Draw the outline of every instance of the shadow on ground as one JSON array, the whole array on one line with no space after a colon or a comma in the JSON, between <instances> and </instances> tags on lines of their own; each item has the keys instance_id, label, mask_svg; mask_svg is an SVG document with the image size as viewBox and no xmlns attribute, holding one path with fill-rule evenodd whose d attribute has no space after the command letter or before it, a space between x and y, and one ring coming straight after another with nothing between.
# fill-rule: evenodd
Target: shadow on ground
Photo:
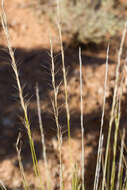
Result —
<instances>
[{"instance_id":1,"label":"shadow on ground","mask_svg":"<svg viewBox=\"0 0 127 190\"><path fill-rule=\"evenodd\" d=\"M42 112L42 119L44 127L44 131L47 141L49 141L53 138L56 138L56 128L55 121L49 107L46 105L51 105L50 93L53 89L52 90L51 69L51 59L49 50L45 49L36 49L28 50L16 48L14 48L16 61L18 67L20 80L23 87L23 93L26 100L29 100L30 104L30 108L28 108L28 111L31 124L31 129L37 134L35 138L35 143L36 151L38 159L41 159L42 152L42 148L40 140L39 132L39 128L36 104L35 88L37 82L39 87L40 93L40 98L43 104L45 102L44 107L49 108ZM26 130L21 121L21 117L23 117L23 113L20 105L14 73L11 66L11 61L6 48L1 46L0 51L0 114L1 112L0 121L1 130L0 137L0 161L7 159L16 155L16 151L15 146L16 142L19 132L21 132L23 144L22 149L22 155L25 160L23 164L25 169L30 168L32 164L32 160L30 156L30 152L29 143L27 135ZM97 148L100 128L101 114L101 107L95 107L95 109L88 113L84 114L85 132L85 139L89 135L94 136L95 143L88 141L87 146L93 146L92 151L88 157L88 164L86 169L88 172L87 180L89 177L89 184L94 178L94 172L89 171L89 168L92 168L92 171L95 170L97 152ZM65 52L65 63L68 73L67 77L68 81L77 75L76 69L79 61L78 49L73 51L68 48ZM105 64L105 59L94 57L89 56L82 54L83 67L89 66L93 69L101 65ZM77 130L80 131L80 113L77 109L71 115L71 134L73 138L77 138ZM62 81L62 74L61 53L54 53L56 75L56 83L58 84ZM67 139L66 120L66 112L64 108L60 113L59 118L64 134L63 136L65 141ZM104 122L105 128L104 132L107 134L108 118L106 117ZM124 116L121 121L121 126L125 127L126 120ZM109 60L109 64L113 64L113 60ZM111 102L113 97L110 97L109 105ZM18 166L17 161L14 165Z\"/></svg>"}]
</instances>

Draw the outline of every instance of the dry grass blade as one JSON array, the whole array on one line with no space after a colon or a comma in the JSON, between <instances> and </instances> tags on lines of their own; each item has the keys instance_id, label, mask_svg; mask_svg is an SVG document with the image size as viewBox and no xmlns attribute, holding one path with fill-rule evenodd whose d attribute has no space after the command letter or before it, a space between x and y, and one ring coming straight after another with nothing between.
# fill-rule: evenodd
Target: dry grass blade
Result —
<instances>
[{"instance_id":1,"label":"dry grass blade","mask_svg":"<svg viewBox=\"0 0 127 190\"><path fill-rule=\"evenodd\" d=\"M39 96L39 92L38 85L36 85L36 91L37 105L38 115L39 121L39 125L41 134L41 138L43 149L43 155L45 167L47 180L47 190L50 190L51 189L50 184L51 186L50 181L50 175L49 171L47 158L46 151L45 139L44 135L43 126L41 115L40 100Z\"/></svg>"},{"instance_id":2,"label":"dry grass blade","mask_svg":"<svg viewBox=\"0 0 127 190\"><path fill-rule=\"evenodd\" d=\"M82 153L81 157L82 171L82 189L84 190L85 188L85 183L84 179L85 169L84 171L85 164L84 151L85 153L84 146L84 130L83 115L83 88L82 73L82 63L81 52L81 48L79 48L79 56L80 70L80 102L81 116L81 127L82 141Z\"/></svg>"},{"instance_id":3,"label":"dry grass blade","mask_svg":"<svg viewBox=\"0 0 127 190\"><path fill-rule=\"evenodd\" d=\"M64 84L64 88L65 100L66 112L67 122L68 138L68 143L70 155L70 164L72 169L74 165L73 166L73 162L74 164L72 156L71 143L70 125L70 113L68 100L68 96L67 81L66 72L65 65L64 52L63 43L62 34L60 22L60 0L57 0L57 25L59 34L60 44L61 51L62 61L63 78Z\"/></svg>"},{"instance_id":4,"label":"dry grass blade","mask_svg":"<svg viewBox=\"0 0 127 190\"><path fill-rule=\"evenodd\" d=\"M100 133L99 142L98 150L97 161L95 176L94 185L94 190L97 190L98 189L99 175L100 170L101 158L102 153L101 148L103 144L103 139L102 141L103 137L102 132L103 128L104 118L105 109L106 99L106 90L107 86L108 72L108 66L109 50L109 44L107 50L106 63L105 78L104 85L104 89L103 104L102 112L101 123Z\"/></svg>"},{"instance_id":5,"label":"dry grass blade","mask_svg":"<svg viewBox=\"0 0 127 190\"><path fill-rule=\"evenodd\" d=\"M53 48L52 41L50 38L50 48L51 46L50 50L51 58L52 67L51 71L52 79L52 84L54 92L54 97L52 101L52 102L54 113L55 120L57 129L57 135L59 150L59 157L60 165L59 163L60 177L60 190L64 189L63 188L63 172L62 165L63 167L62 162L62 136L61 127L59 123L59 117L58 102L58 95L59 85L58 87L56 86L55 73L55 67L53 53Z\"/></svg>"},{"instance_id":6,"label":"dry grass blade","mask_svg":"<svg viewBox=\"0 0 127 190\"><path fill-rule=\"evenodd\" d=\"M119 162L119 166L117 179L117 183L116 190L119 190L120 184L121 171L122 167L123 151L124 149L125 133L125 129L123 129L123 131L121 143L120 155Z\"/></svg>"},{"instance_id":7,"label":"dry grass blade","mask_svg":"<svg viewBox=\"0 0 127 190\"><path fill-rule=\"evenodd\" d=\"M0 189L3 190L7 190L3 182L0 180Z\"/></svg>"},{"instance_id":8,"label":"dry grass blade","mask_svg":"<svg viewBox=\"0 0 127 190\"><path fill-rule=\"evenodd\" d=\"M118 133L119 128L121 113L121 101L123 93L123 88L122 90L123 83L123 79L122 77L121 83L119 89L120 93L119 91L120 94L117 93L116 101L115 114L115 131L114 136L113 151L113 160L112 164L111 179L111 190L115 189L114 188L115 179L116 169L116 165L115 167L116 163L116 157L117 149Z\"/></svg>"},{"instance_id":9,"label":"dry grass blade","mask_svg":"<svg viewBox=\"0 0 127 190\"><path fill-rule=\"evenodd\" d=\"M70 133L70 114L68 100L68 95L67 84L66 73L65 66L64 53L63 44L62 35L60 21L60 4L59 0L57 0L57 13L58 25L57 23L59 35L60 41L61 52L62 58L62 63L63 77L64 81L65 95L65 101L66 109L67 119L68 135L69 145L70 143L71 136Z\"/></svg>"},{"instance_id":10,"label":"dry grass blade","mask_svg":"<svg viewBox=\"0 0 127 190\"><path fill-rule=\"evenodd\" d=\"M24 187L25 190L29 190L28 184L26 179L24 170L21 158L21 146L19 149L18 147L20 143L21 136L20 132L19 135L17 139L16 146L16 147L18 158L19 165L21 174Z\"/></svg>"},{"instance_id":11,"label":"dry grass blade","mask_svg":"<svg viewBox=\"0 0 127 190\"><path fill-rule=\"evenodd\" d=\"M104 135L102 133L99 139L98 155L96 166L95 176L94 185L94 190L98 190L99 179L100 175L101 165L102 158L103 148Z\"/></svg>"}]
</instances>

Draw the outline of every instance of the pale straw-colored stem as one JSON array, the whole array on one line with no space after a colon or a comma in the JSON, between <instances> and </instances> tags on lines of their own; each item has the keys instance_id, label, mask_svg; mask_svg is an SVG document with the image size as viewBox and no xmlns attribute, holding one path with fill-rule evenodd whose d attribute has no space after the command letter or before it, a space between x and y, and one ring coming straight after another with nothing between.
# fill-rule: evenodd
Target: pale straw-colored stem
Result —
<instances>
[{"instance_id":1,"label":"pale straw-colored stem","mask_svg":"<svg viewBox=\"0 0 127 190\"><path fill-rule=\"evenodd\" d=\"M62 60L62 65L63 75L64 81L65 101L66 109L67 119L68 135L69 145L70 143L70 137L71 139L70 130L70 114L68 101L68 97L67 82L66 73L65 66L64 51L63 46L63 42L61 29L60 20L60 9L59 0L57 0L57 21L58 21L57 23L59 35L60 41L61 52Z\"/></svg>"},{"instance_id":2,"label":"pale straw-colored stem","mask_svg":"<svg viewBox=\"0 0 127 190\"><path fill-rule=\"evenodd\" d=\"M103 103L102 111L101 124L100 132L99 141L98 150L97 159L96 170L95 175L94 186L94 190L97 190L98 189L99 177L101 162L102 151L100 150L102 150L103 140L103 136L102 131L103 131L104 115L105 111L106 97L107 82L108 78L108 67L109 51L109 44L107 49L106 64L105 75L104 88Z\"/></svg>"},{"instance_id":3,"label":"pale straw-colored stem","mask_svg":"<svg viewBox=\"0 0 127 190\"><path fill-rule=\"evenodd\" d=\"M36 92L37 106L38 115L39 121L39 126L41 134L41 138L43 150L43 155L45 167L46 172L47 184L47 190L50 190L50 175L49 171L47 158L46 151L46 147L44 133L42 120L41 115L40 99L39 94L39 89L37 84L36 87Z\"/></svg>"},{"instance_id":4,"label":"pale straw-colored stem","mask_svg":"<svg viewBox=\"0 0 127 190\"><path fill-rule=\"evenodd\" d=\"M51 71L52 79L52 84L54 92L54 98L52 102L54 113L54 114L57 130L58 145L59 147L58 146L59 154L59 163L60 161L59 165L60 179L60 190L63 190L63 171L62 166L63 168L62 157L62 136L61 127L59 123L59 118L58 103L58 94L59 86L56 86L55 73L55 66L53 52L53 47L51 37L50 39L50 51L51 59L52 67Z\"/></svg>"},{"instance_id":5,"label":"pale straw-colored stem","mask_svg":"<svg viewBox=\"0 0 127 190\"><path fill-rule=\"evenodd\" d=\"M125 134L125 129L124 127L123 132L121 142L120 154L119 163L118 173L117 178L117 183L116 190L119 190L120 184L121 171L122 167L122 163L123 155L124 148Z\"/></svg>"},{"instance_id":6,"label":"pale straw-colored stem","mask_svg":"<svg viewBox=\"0 0 127 190\"><path fill-rule=\"evenodd\" d=\"M16 144L16 147L18 159L20 170L21 174L24 187L25 190L29 190L28 183L25 176L25 172L23 166L21 156L21 150L20 143L21 137L21 133L19 133Z\"/></svg>"},{"instance_id":7,"label":"pale straw-colored stem","mask_svg":"<svg viewBox=\"0 0 127 190\"><path fill-rule=\"evenodd\" d=\"M84 190L85 188L85 183L84 179L85 171L85 159L84 155L85 157L84 142L84 129L83 114L83 88L82 73L82 63L81 52L81 48L79 48L79 57L80 71L80 103L81 117L80 116L81 122L81 128L82 142L82 149L81 158L82 172L82 189Z\"/></svg>"}]
</instances>

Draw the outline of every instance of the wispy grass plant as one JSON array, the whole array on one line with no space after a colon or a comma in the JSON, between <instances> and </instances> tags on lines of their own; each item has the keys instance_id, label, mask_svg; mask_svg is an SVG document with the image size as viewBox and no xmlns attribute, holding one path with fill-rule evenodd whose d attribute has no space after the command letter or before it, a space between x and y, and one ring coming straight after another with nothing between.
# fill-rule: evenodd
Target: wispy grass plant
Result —
<instances>
[{"instance_id":1,"label":"wispy grass plant","mask_svg":"<svg viewBox=\"0 0 127 190\"><path fill-rule=\"evenodd\" d=\"M15 59L15 57L13 49L11 45L9 32L8 29L7 20L6 15L4 9L4 0L2 0L2 12L1 17L3 29L4 30L7 41L8 48L10 57L11 57L11 65L15 75L15 77L17 84L19 94L20 102L24 115L24 124L27 130L27 132L29 140L31 152L33 161L34 171L36 176L40 178L40 182L42 185L42 190L43 190L43 186L39 170L38 165L37 159L35 151L34 143L32 137L31 131L30 124L28 116L27 107L27 102L26 104L23 96L23 92L21 84L19 77L19 75Z\"/></svg>"},{"instance_id":2,"label":"wispy grass plant","mask_svg":"<svg viewBox=\"0 0 127 190\"><path fill-rule=\"evenodd\" d=\"M123 33L119 51L118 54L118 59L116 69L116 76L114 89L113 100L111 111L111 115L109 121L109 127L107 140L106 145L105 155L104 156L103 146L105 138L103 133L106 98L106 92L108 76L108 67L109 47L108 45L107 51L106 66L103 101L102 113L100 133L98 149L97 160L94 182L90 185L95 190L127 190L127 163L123 152L127 152L125 140L126 131L124 129L122 134L119 157L119 162L117 165L117 158L118 139L119 133L121 112L122 90L122 84L123 80L120 80L120 75L121 59L127 28L127 23L125 23L125 27ZM7 20L6 15L4 9L4 0L2 0L2 12L1 16L2 24L5 34L7 41L8 48L11 60L11 65L14 72L19 94L20 101L20 105L23 111L24 115L24 125L27 130L33 163L34 172L36 177L39 178L40 185L42 190L53 190L51 177L50 172L48 165L48 160L46 152L46 146L42 120L41 115L41 103L39 93L39 89L37 85L36 88L37 108L38 114L40 131L41 135L41 139L43 150L43 155L45 168L46 178L46 188L44 187L38 164L34 143L31 130L30 122L28 117L27 104L23 96L23 88L22 88L16 63L15 58L14 52L10 42L10 37L7 24ZM57 24L59 35L61 52L62 64L64 91L66 114L67 121L68 139L68 143L70 154L70 163L71 173L71 190L87 190L87 186L85 186L85 177L86 173L85 168L85 158L84 135L84 127L83 116L84 112L83 107L83 89L82 66L81 49L79 48L80 77L80 102L81 118L80 116L81 132L81 175L79 178L79 169L76 162L72 157L71 146L71 138L70 117L69 102L68 100L69 96L68 91L66 71L65 64L63 43L60 20L60 13L59 0L57 0L57 18L58 16ZM63 140L61 126L59 120L58 96L59 90L59 86L56 85L55 70L55 64L53 52L53 46L51 38L50 43L51 68L51 72L53 92L52 103L57 131L57 138L59 157L59 190L66 190L67 188L65 187L64 180L63 170L62 149L62 142ZM19 164L25 190L30 190L28 183L26 179L21 156L20 154L21 150L19 147L20 137L18 137L16 147L18 156ZM113 127L113 123L114 121L115 128L113 136L114 137L113 144L113 154L110 150L111 140L111 135ZM2 188L6 190L6 188L0 181ZM103 175L101 179L101 168ZM110 160L112 157L112 161Z\"/></svg>"},{"instance_id":3,"label":"wispy grass plant","mask_svg":"<svg viewBox=\"0 0 127 190\"><path fill-rule=\"evenodd\" d=\"M55 73L55 63L53 53L53 46L51 38L50 40L50 45L51 49L50 47L51 62L52 66L51 68L52 82L53 89L54 93L54 97L52 99L52 103L54 114L57 130L58 147L59 153L59 172L60 178L59 176L60 182L60 190L63 190L64 189L63 176L63 167L62 163L63 165L62 160L62 136L61 125L59 123L59 115L58 100L59 86L60 85L56 86Z\"/></svg>"}]
</instances>

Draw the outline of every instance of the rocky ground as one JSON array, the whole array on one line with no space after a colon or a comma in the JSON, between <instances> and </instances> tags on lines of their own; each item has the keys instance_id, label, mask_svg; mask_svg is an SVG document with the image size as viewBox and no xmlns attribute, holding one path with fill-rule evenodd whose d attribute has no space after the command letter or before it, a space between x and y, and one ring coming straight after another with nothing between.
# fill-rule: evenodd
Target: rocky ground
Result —
<instances>
[{"instance_id":1,"label":"rocky ground","mask_svg":"<svg viewBox=\"0 0 127 190\"><path fill-rule=\"evenodd\" d=\"M41 21L41 25L37 14L31 9L31 0L5 0L5 6L8 22L9 31L11 38L11 44L15 51L15 56L22 85L25 85L24 90L24 94L29 103L28 109L35 146L41 175L45 185L46 181L46 175L42 152L41 139L39 129L36 101L35 88L37 82L39 87L41 103L42 117L46 142L48 162L51 176L53 189L59 189L59 158L58 145L56 135L56 128L51 101L51 97L53 97L53 92L51 76L51 62L49 36L51 36L54 49L56 72L57 70L56 79L58 85L61 83L58 96L59 114L59 118L62 129L63 137L62 154L62 158L64 166L63 172L65 189L71 189L70 184L71 176L70 157L67 136L66 114L63 82L61 58L58 34L46 16L42 16ZM34 174L32 167L32 159L30 155L29 143L25 128L22 122L21 118L23 114L19 101L15 78L11 65L7 49L7 42L3 31L1 27L0 32L0 100L0 174L0 179L5 185L8 190L21 190L23 186L17 158L16 147L15 147L19 132L21 132L22 150L21 154L27 180L33 189L40 189L40 184ZM96 163L97 150L103 101L104 91L104 87L106 52L106 46L93 47L83 47L82 51L83 93L84 119L84 123L85 135L84 139L85 143L85 178L87 189L92 189L94 174ZM71 128L71 149L72 156L80 169L81 157L81 143L80 120L80 82L79 78L80 74L78 48L69 48L66 44L66 37L64 38L65 46L65 62L67 73L69 104L71 118L70 122ZM104 123L104 133L106 137L108 127L109 113L111 107L113 90L115 75L115 68L117 61L117 54L120 42L120 33L116 43L111 44L109 55L109 65L108 80L106 92L106 107ZM123 99L123 107L122 117L120 125L121 129L127 125L126 114L126 90L127 82L125 77L123 89L124 94ZM124 64L124 76L126 76L127 69L125 60L126 56L126 46L122 60Z\"/></svg>"}]
</instances>

